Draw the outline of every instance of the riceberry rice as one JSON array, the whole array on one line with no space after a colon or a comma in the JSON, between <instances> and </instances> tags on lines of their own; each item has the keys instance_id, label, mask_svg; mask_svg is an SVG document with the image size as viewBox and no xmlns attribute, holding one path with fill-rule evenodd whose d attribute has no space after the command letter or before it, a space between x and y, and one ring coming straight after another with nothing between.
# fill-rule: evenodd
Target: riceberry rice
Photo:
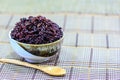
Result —
<instances>
[{"instance_id":1,"label":"riceberry rice","mask_svg":"<svg viewBox=\"0 0 120 80\"><path fill-rule=\"evenodd\" d=\"M50 20L45 18L46 17L41 16L33 17L34 16L30 16L27 18L21 18L19 22L17 23L16 23L15 27L11 32L11 38L12 38L20 42L31 44L41 44L50 43L60 39L63 35L63 33L61 29L61 27L60 27L55 23Z\"/></svg>"}]
</instances>

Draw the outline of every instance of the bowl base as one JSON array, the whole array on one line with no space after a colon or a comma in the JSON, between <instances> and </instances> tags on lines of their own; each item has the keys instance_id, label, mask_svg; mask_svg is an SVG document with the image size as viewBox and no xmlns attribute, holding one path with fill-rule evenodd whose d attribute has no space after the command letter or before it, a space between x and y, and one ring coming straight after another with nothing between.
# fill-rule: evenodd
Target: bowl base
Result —
<instances>
[{"instance_id":1,"label":"bowl base","mask_svg":"<svg viewBox=\"0 0 120 80\"><path fill-rule=\"evenodd\" d=\"M34 60L25 58L25 62L26 61L30 63L41 63L46 61L50 59L42 60Z\"/></svg>"}]
</instances>

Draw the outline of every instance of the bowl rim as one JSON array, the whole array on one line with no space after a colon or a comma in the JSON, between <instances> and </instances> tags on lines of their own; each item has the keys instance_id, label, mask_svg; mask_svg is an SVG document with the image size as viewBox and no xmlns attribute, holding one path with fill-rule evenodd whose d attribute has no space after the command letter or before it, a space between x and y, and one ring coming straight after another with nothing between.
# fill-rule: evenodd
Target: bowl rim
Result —
<instances>
[{"instance_id":1,"label":"bowl rim","mask_svg":"<svg viewBox=\"0 0 120 80\"><path fill-rule=\"evenodd\" d=\"M12 36L10 35L12 30L13 30L12 28L9 32L9 38L14 40L20 44L33 46L47 46L61 42L64 38L64 33L63 35L60 39L50 43L40 44L31 44L20 42L10 37Z\"/></svg>"}]
</instances>

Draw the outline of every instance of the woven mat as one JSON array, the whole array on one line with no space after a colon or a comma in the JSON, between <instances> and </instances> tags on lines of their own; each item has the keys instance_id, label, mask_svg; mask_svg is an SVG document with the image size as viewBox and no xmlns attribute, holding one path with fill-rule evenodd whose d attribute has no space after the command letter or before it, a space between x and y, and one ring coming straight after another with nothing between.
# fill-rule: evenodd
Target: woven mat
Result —
<instances>
[{"instance_id":1,"label":"woven mat","mask_svg":"<svg viewBox=\"0 0 120 80\"><path fill-rule=\"evenodd\" d=\"M4 64L0 63L0 79L3 80L54 80L119 80L120 78L120 27L120 17L118 16L104 15L94 15L74 14L41 14L52 20L58 24L63 28L65 37L64 39L62 48L59 57L55 59L52 61L41 63L43 65L55 65L60 66L66 69L67 70L67 74L65 76L61 77L55 77L47 75L35 69L9 64ZM0 22L0 33L1 31L0 38L0 58L12 58L14 59L25 60L19 56L15 53L11 47L9 42L8 35L9 30L13 28L15 24L22 17L26 17L30 15L5 15L1 14L0 17L1 21Z\"/></svg>"}]
</instances>

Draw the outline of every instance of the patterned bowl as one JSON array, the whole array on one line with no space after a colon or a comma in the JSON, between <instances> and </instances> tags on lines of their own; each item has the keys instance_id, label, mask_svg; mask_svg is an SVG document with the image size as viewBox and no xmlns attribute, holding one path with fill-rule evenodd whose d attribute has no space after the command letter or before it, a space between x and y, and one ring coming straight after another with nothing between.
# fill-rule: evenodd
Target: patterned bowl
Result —
<instances>
[{"instance_id":1,"label":"patterned bowl","mask_svg":"<svg viewBox=\"0 0 120 80\"><path fill-rule=\"evenodd\" d=\"M17 54L24 58L25 58L26 61L33 63L39 63L44 61L49 60L52 58L54 58L57 54L59 50L60 52L62 41L63 41L63 37L60 39L54 42L45 44L28 44L16 41L17 40L12 39L10 35L11 31L9 33L9 37L12 48L14 49Z\"/></svg>"}]
</instances>

